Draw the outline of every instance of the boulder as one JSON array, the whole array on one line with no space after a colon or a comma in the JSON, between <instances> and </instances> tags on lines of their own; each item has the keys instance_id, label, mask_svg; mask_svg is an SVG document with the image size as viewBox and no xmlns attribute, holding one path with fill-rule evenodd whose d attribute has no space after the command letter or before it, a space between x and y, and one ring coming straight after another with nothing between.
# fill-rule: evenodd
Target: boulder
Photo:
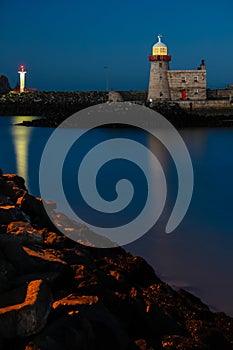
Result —
<instances>
[{"instance_id":1,"label":"boulder","mask_svg":"<svg viewBox=\"0 0 233 350\"><path fill-rule=\"evenodd\" d=\"M97 246L103 248L116 246L118 248L117 244L112 242L108 238L95 233L92 231L85 225L72 219L61 213L51 212L51 216L54 223L57 227L59 227L61 232L74 241L87 246L93 247Z\"/></svg>"},{"instance_id":2,"label":"boulder","mask_svg":"<svg viewBox=\"0 0 233 350\"><path fill-rule=\"evenodd\" d=\"M8 224L14 221L21 221L21 220L25 219L25 217L22 212L18 208L13 205L1 205L0 208L0 220L1 224Z\"/></svg>"},{"instance_id":3,"label":"boulder","mask_svg":"<svg viewBox=\"0 0 233 350\"><path fill-rule=\"evenodd\" d=\"M69 295L69 296L61 300L54 302L53 307L58 312L55 314L54 321L45 328L42 333L33 340L30 345L37 346L40 350L51 349L60 349L54 344L59 344L61 349L72 350L80 349L87 350L100 350L104 349L121 350L129 349L130 342L129 338L117 320L103 304L99 300L96 296L81 296ZM50 348L48 344L52 345ZM32 347L28 349L33 349Z\"/></svg>"},{"instance_id":4,"label":"boulder","mask_svg":"<svg viewBox=\"0 0 233 350\"><path fill-rule=\"evenodd\" d=\"M95 337L92 325L87 319L83 317L78 313L69 313L54 320L48 325L45 328L40 334L36 336L29 342L25 348L25 350L92 350L97 350Z\"/></svg>"},{"instance_id":5,"label":"boulder","mask_svg":"<svg viewBox=\"0 0 233 350\"><path fill-rule=\"evenodd\" d=\"M37 280L29 283L28 286L24 286L12 291L6 295L0 296L0 337L4 338L25 337L40 332L45 325L52 306L52 296L49 287L41 280Z\"/></svg>"},{"instance_id":6,"label":"boulder","mask_svg":"<svg viewBox=\"0 0 233 350\"><path fill-rule=\"evenodd\" d=\"M2 176L1 178L0 176L0 195L2 195L10 198L11 201L15 204L16 204L18 198L23 196L27 191L25 189L18 186L18 182L17 179L21 177L15 177L14 180L8 180L7 177ZM14 181L16 180L17 182Z\"/></svg>"},{"instance_id":7,"label":"boulder","mask_svg":"<svg viewBox=\"0 0 233 350\"><path fill-rule=\"evenodd\" d=\"M135 340L136 349L145 350L154 350L154 348L148 345L145 339L139 339Z\"/></svg>"},{"instance_id":8,"label":"boulder","mask_svg":"<svg viewBox=\"0 0 233 350\"><path fill-rule=\"evenodd\" d=\"M6 174L2 175L2 176L4 180L12 185L12 187L17 187L21 189L26 190L25 184L25 180L22 177L15 174Z\"/></svg>"},{"instance_id":9,"label":"boulder","mask_svg":"<svg viewBox=\"0 0 233 350\"><path fill-rule=\"evenodd\" d=\"M128 349L130 347L131 343L130 339L124 328L114 315L101 303L94 303L92 306L85 309L80 312L83 317L87 318L89 322L91 322L93 328L95 333L96 343L96 348L99 349L124 350Z\"/></svg>"},{"instance_id":10,"label":"boulder","mask_svg":"<svg viewBox=\"0 0 233 350\"><path fill-rule=\"evenodd\" d=\"M8 261L2 253L0 250L0 293L2 293L8 290L9 290L12 285L13 281L14 280L16 275L16 271L12 264Z\"/></svg>"},{"instance_id":11,"label":"boulder","mask_svg":"<svg viewBox=\"0 0 233 350\"><path fill-rule=\"evenodd\" d=\"M64 270L65 267L66 269L67 263L63 260L62 259L62 254L52 249L46 249L38 247L33 246L29 247L23 246L24 251L28 256L34 262L35 266L41 267L42 270L49 271L57 271Z\"/></svg>"},{"instance_id":12,"label":"boulder","mask_svg":"<svg viewBox=\"0 0 233 350\"><path fill-rule=\"evenodd\" d=\"M37 244L41 244L43 243L43 239L44 231L33 228L29 222L24 222L20 221L22 222L12 222L8 225L7 230L7 234L3 235L2 234L0 238L0 243L3 239L3 236L8 243L11 242L15 242L19 244L33 244L33 243Z\"/></svg>"},{"instance_id":13,"label":"boulder","mask_svg":"<svg viewBox=\"0 0 233 350\"><path fill-rule=\"evenodd\" d=\"M80 310L88 306L98 303L99 299L97 296L83 296L70 294L66 297L53 303L53 309L60 312L61 313L65 313L67 312Z\"/></svg>"},{"instance_id":14,"label":"boulder","mask_svg":"<svg viewBox=\"0 0 233 350\"><path fill-rule=\"evenodd\" d=\"M60 272L56 272L50 271L52 272L40 272L16 276L13 281L12 285L16 288L25 283L28 283L35 280L40 279L47 283L49 286L53 286L53 285L57 279L58 279L61 277L61 273Z\"/></svg>"},{"instance_id":15,"label":"boulder","mask_svg":"<svg viewBox=\"0 0 233 350\"><path fill-rule=\"evenodd\" d=\"M60 235L54 232L46 230L44 236L45 236L44 240L44 244L50 247L56 248L59 249L63 249L66 245L67 247L68 239L66 236L60 234ZM70 242L72 241L69 240L69 244L75 244Z\"/></svg>"},{"instance_id":16,"label":"boulder","mask_svg":"<svg viewBox=\"0 0 233 350\"><path fill-rule=\"evenodd\" d=\"M61 252L60 254L52 249L46 249L42 247L38 246L23 246L16 244L9 244L8 245L6 241L3 247L2 245L2 249L5 255L15 268L18 274L22 275L35 273L40 272L64 272L67 267L67 263L62 260Z\"/></svg>"},{"instance_id":17,"label":"boulder","mask_svg":"<svg viewBox=\"0 0 233 350\"><path fill-rule=\"evenodd\" d=\"M24 193L22 197L18 198L17 203L20 209L24 212L30 217L32 221L36 223L41 227L50 227L54 228L50 220L44 207L43 202L41 198L37 198L27 193ZM55 206L54 203L49 201L47 205L47 207L51 210L53 210Z\"/></svg>"},{"instance_id":18,"label":"boulder","mask_svg":"<svg viewBox=\"0 0 233 350\"><path fill-rule=\"evenodd\" d=\"M15 204L11 201L10 197L4 196L5 195L0 195L0 205L2 206L7 205L11 205Z\"/></svg>"}]
</instances>

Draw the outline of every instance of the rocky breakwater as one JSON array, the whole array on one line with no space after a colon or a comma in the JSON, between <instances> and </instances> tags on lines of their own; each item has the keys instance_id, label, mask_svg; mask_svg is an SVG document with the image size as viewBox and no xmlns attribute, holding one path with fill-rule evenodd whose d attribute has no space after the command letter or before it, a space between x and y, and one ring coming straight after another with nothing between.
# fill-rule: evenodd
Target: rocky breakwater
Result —
<instances>
[{"instance_id":1,"label":"rocky breakwater","mask_svg":"<svg viewBox=\"0 0 233 350\"><path fill-rule=\"evenodd\" d=\"M16 175L3 174L1 170L0 175L0 349L23 350L71 350L75 349L96 350L114 349L119 350L193 349L225 350L233 348L233 319L222 313L214 313L196 297L183 290L177 292L159 279L151 267L142 258L133 256L121 248L99 249L82 245L81 241L86 243L85 227L77 222L75 228L79 238L77 243L71 240L57 231L46 215L41 199L31 196L25 187L24 180ZM55 203L47 202L54 219L69 232L71 221L62 214L55 212Z\"/></svg>"},{"instance_id":2,"label":"rocky breakwater","mask_svg":"<svg viewBox=\"0 0 233 350\"><path fill-rule=\"evenodd\" d=\"M107 102L108 98L108 93L95 91L85 92L38 92L33 92L18 93L11 92L2 96L0 99L0 115L20 115L39 116L46 117L30 122L25 122L24 125L56 127L63 120L79 110L101 103Z\"/></svg>"}]
</instances>

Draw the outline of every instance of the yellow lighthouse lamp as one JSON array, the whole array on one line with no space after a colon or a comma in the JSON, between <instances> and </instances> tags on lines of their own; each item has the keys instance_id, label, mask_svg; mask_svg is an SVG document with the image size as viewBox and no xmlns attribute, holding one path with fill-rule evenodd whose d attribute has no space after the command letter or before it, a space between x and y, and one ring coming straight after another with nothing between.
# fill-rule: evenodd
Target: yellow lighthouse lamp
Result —
<instances>
[{"instance_id":1,"label":"yellow lighthouse lamp","mask_svg":"<svg viewBox=\"0 0 233 350\"><path fill-rule=\"evenodd\" d=\"M167 47L161 40L162 36L160 33L158 36L158 42L153 46L152 51L152 55L155 56L167 56Z\"/></svg>"}]
</instances>

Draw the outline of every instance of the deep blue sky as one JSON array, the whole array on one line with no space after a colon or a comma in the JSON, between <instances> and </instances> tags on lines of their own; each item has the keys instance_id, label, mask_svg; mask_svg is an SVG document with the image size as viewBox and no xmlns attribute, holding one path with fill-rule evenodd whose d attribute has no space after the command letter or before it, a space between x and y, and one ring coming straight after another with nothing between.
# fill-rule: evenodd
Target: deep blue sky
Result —
<instances>
[{"instance_id":1,"label":"deep blue sky","mask_svg":"<svg viewBox=\"0 0 233 350\"><path fill-rule=\"evenodd\" d=\"M171 69L196 69L202 58L206 59L209 88L225 87L226 83L233 83L233 0L212 1L208 0L185 1L163 0L98 0L42 0L38 1L26 0L0 0L0 16L1 20L0 43L0 74L7 75L13 88L18 80L17 68L23 62L28 69L27 80L27 86L36 88L40 90L104 90L106 86L104 66L109 66L109 87L113 89L147 89L149 74L149 63L147 57L151 51L151 47L157 40L157 33L163 33L163 41L168 45L169 52L172 56Z\"/></svg>"}]
</instances>

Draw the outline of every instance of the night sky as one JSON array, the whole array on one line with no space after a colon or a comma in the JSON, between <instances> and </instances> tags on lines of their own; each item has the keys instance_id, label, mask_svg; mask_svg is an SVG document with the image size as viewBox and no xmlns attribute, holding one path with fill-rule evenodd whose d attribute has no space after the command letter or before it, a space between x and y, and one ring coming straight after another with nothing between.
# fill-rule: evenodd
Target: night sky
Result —
<instances>
[{"instance_id":1,"label":"night sky","mask_svg":"<svg viewBox=\"0 0 233 350\"><path fill-rule=\"evenodd\" d=\"M151 52L151 47L157 40L157 34L162 33L164 42L168 45L169 52L172 56L171 69L196 69L203 57L206 61L207 69L208 88L225 88L226 84L233 83L233 26L232 22L233 14L233 0L214 1L204 0L189 1L159 0L98 0L42 0L38 1L24 0L0 0L0 16L1 20L0 41L0 74L7 75L13 88L18 80L17 68L22 62L28 70L27 79L27 87L43 90L71 91L82 90L106 90L106 75L109 74L109 88L116 90L126 90L147 89L149 74L149 63L147 57Z\"/></svg>"}]
</instances>

